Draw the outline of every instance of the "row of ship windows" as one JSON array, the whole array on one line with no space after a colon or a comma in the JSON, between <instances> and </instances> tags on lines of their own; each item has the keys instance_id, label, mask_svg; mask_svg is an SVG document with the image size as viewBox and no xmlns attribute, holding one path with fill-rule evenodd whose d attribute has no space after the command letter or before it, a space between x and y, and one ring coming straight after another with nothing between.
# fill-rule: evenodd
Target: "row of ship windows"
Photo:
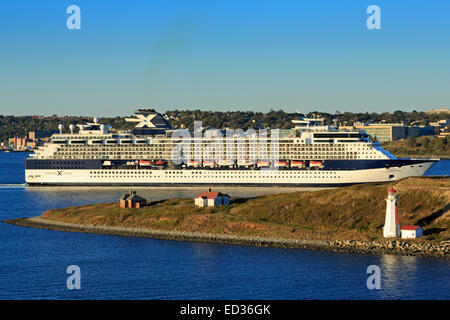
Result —
<instances>
[{"instance_id":1,"label":"row of ship windows","mask_svg":"<svg viewBox=\"0 0 450 320\"><path fill-rule=\"evenodd\" d=\"M303 152L279 152L278 155L282 157L301 157L311 155L336 156L354 156L358 155L372 157L382 157L382 154L373 153L351 152L340 153L334 152L311 152L307 153ZM78 157L86 156L97 157L118 156L118 157L127 155L134 156L142 158L151 158L156 155L165 156L168 158L172 158L172 153L154 152L145 154L133 152L111 153L106 154L99 152L92 152L88 153L80 152L75 155ZM269 152L260 154L251 152L249 153L243 152L236 155L239 157L244 157L248 155L253 156L258 156L258 154L260 158L265 158L272 154ZM52 156L65 156L69 158L73 158L74 154L73 153L57 152ZM225 153L218 153L210 152L209 155L213 157L217 155L219 157L223 157L228 155ZM200 154L196 154L184 154L187 156L191 156L191 158Z\"/></svg>"},{"instance_id":2,"label":"row of ship windows","mask_svg":"<svg viewBox=\"0 0 450 320\"><path fill-rule=\"evenodd\" d=\"M138 170L129 170L127 171L90 171L90 174L98 175L101 174L109 174L107 175L114 174L152 174L152 171L146 170L136 171ZM277 171L273 171L279 174L287 175L298 174L308 174L306 173L315 174L332 174L332 172L326 171L305 171L291 172ZM197 174L200 175L205 173L205 170L200 171L188 170L190 171L182 170L178 170L176 171L164 171L165 174L179 174L181 175L185 173L193 175ZM249 171L240 173L241 174L253 174L253 172ZM227 172L221 172L221 174L230 174Z\"/></svg>"},{"instance_id":3,"label":"row of ship windows","mask_svg":"<svg viewBox=\"0 0 450 320\"><path fill-rule=\"evenodd\" d=\"M272 174L260 176L256 176L254 172L240 172L237 176L229 173L223 173L225 172L218 173L202 171L192 171L190 175L185 175L181 172L165 172L165 177L199 177L231 177L229 178L238 177L253 177L270 178L276 176ZM95 177L98 176L106 177L111 176L151 176L153 172L147 171L137 171L139 172L127 171L108 172L100 171L91 171L90 175ZM328 175L335 175L334 173L325 171L309 171L289 172L285 172L277 171L276 175L285 177L303 176L308 175L314 176L318 177Z\"/></svg>"},{"instance_id":4,"label":"row of ship windows","mask_svg":"<svg viewBox=\"0 0 450 320\"><path fill-rule=\"evenodd\" d=\"M173 145L182 143L194 145L195 144L211 144L215 145L236 144L245 144L245 145L262 143L267 141L269 144L273 142L270 138L266 139L261 138L251 139L215 139L211 140L206 138L199 140L189 140L179 140L180 139L172 140L155 140L150 142L143 140L133 143L132 139L125 138L118 141L114 139L108 139L108 143L106 145L109 147L120 146L119 142L128 145L134 145L141 146L162 144L167 145ZM78 144L82 145L86 143L86 140L100 145L101 139L86 139L86 137L77 137L77 139L66 139L62 138L53 140L53 144L60 144L61 146L74 145ZM297 145L305 145L304 141L302 142L297 142L293 140L278 140L278 144ZM339 143L330 143L326 141L328 143L333 146L339 146L349 144L354 144L353 140L349 140L347 141L343 141ZM362 144L368 144L368 143L361 141L356 141ZM67 140L74 144L66 144ZM326 142L320 140L319 141L315 140L317 142ZM86 145L92 145L91 143Z\"/></svg>"},{"instance_id":5,"label":"row of ship windows","mask_svg":"<svg viewBox=\"0 0 450 320\"><path fill-rule=\"evenodd\" d=\"M97 150L109 151L132 150L144 151L161 150L171 150L174 148L171 146L163 146L141 147L119 146L106 147L94 146L93 147L87 146L58 146L57 149L60 150L90 150L94 151ZM356 145L343 147L323 146L293 146L275 145L273 149L295 150L300 151L329 150L333 151L356 150L373 150L373 148L364 146ZM193 150L210 148L211 149L222 149L226 150L230 147L226 145L205 145L201 147L193 146L187 149ZM236 150L250 150L248 149L256 150L260 148L256 145L247 145L245 146L238 146L230 148ZM270 149L272 145L263 145L260 149Z\"/></svg>"},{"instance_id":6,"label":"row of ship windows","mask_svg":"<svg viewBox=\"0 0 450 320\"><path fill-rule=\"evenodd\" d=\"M150 158L153 159L160 159L165 160L169 157L160 155L147 156L149 155L141 156L113 156L105 155L103 156L78 156L79 159L89 160L90 159L100 159L105 160L103 159L118 160L133 160L137 159L146 160ZM326 156L322 155L318 156L306 156L302 155L302 156L289 155L282 158L293 160L309 160L340 159L360 159L357 155L350 156ZM72 156L64 156L56 155L50 158L54 159L72 159ZM375 159L381 159L381 157L372 157L370 156L365 158L360 158L362 159L372 158ZM38 158L39 159L45 159L43 158Z\"/></svg>"},{"instance_id":7,"label":"row of ship windows","mask_svg":"<svg viewBox=\"0 0 450 320\"><path fill-rule=\"evenodd\" d=\"M292 151L288 152L281 150L276 153L289 154L376 154L376 152L368 152L350 151L342 152L317 150L308 152L298 152L300 151L294 152ZM67 155L72 154L104 154L104 151L95 151L91 150L87 151L83 150L78 151L73 150L69 151L58 151L54 154L63 154ZM125 154L141 154L143 153L136 150L132 150L128 151L124 150L122 151L112 151L107 154L118 154L116 155ZM253 154L264 153L262 154L270 153L270 150L266 150L259 152L256 150L238 150L237 154L242 153L248 153ZM227 154L227 151L209 150L209 154ZM160 154L164 153L163 151L155 152L149 152L146 154ZM188 152L185 154L197 154L200 152ZM172 154L172 151L166 151L167 154Z\"/></svg>"},{"instance_id":8,"label":"row of ship windows","mask_svg":"<svg viewBox=\"0 0 450 320\"><path fill-rule=\"evenodd\" d=\"M172 154L162 153L154 153L144 154L128 152L117 153L111 153L109 154L93 152L94 153L77 153L77 157L82 156L102 157L111 156L118 156L127 155L134 156L142 158L151 158L155 155L166 155L169 160L172 156ZM306 153L301 152L295 153L291 153L279 152L278 154L281 158L290 156L293 157L299 157L311 155L336 156L350 156L360 154L355 152L339 153L314 152ZM263 159L271 156L270 152L257 155L259 154L255 153L242 153L237 155L238 158L250 156L251 157L257 157ZM207 154L212 157L216 157L222 158L227 156L227 154L210 152L212 153ZM58 153L60 152L54 154L54 156L67 156L73 159L73 155L66 153ZM194 158L196 156L202 156L197 154L186 154L186 157ZM374 154L365 154L368 156L374 156Z\"/></svg>"},{"instance_id":9,"label":"row of ship windows","mask_svg":"<svg viewBox=\"0 0 450 320\"><path fill-rule=\"evenodd\" d=\"M133 147L127 146L119 147L121 146L109 147L97 147L79 146L71 147L65 146L61 146L57 149L64 150L101 150L105 151L124 150L137 150L141 151L162 150L171 150L174 148L171 146L149 147ZM295 150L307 151L318 150L334 150L336 151L353 150L357 148L356 146L350 146L346 148L342 147L337 148L329 146L327 147L317 146L311 147L307 147L287 146L279 145L274 147L274 149ZM204 149L208 148L213 149L228 149L228 145L221 145L217 146L211 145L206 145L198 149L196 146L191 146L190 150L200 149ZM231 148L230 149L246 150L250 149L254 150L258 149L258 146L239 146ZM270 149L271 145L266 145L261 147L261 149ZM371 150L372 148L359 147L358 150Z\"/></svg>"},{"instance_id":10,"label":"row of ship windows","mask_svg":"<svg viewBox=\"0 0 450 320\"><path fill-rule=\"evenodd\" d=\"M127 146L123 147L83 147L80 146L74 147L63 146L57 149L63 150L80 151L86 150L87 151L118 151L122 150L137 151L151 151L172 150L173 148L168 146L162 147L131 147ZM296 147L278 146L273 149L300 151L335 151L354 150L355 147L348 148L338 147ZM256 146L247 146L243 147L235 147L231 149L238 150L256 150L259 148ZM213 146L209 145L204 147L201 149L206 149L207 147L213 149L221 149L226 150L228 146ZM358 150L371 150L371 148L358 148ZM260 149L270 149L270 145L266 146ZM189 149L193 150L198 149L193 146Z\"/></svg>"},{"instance_id":11,"label":"row of ship windows","mask_svg":"<svg viewBox=\"0 0 450 320\"><path fill-rule=\"evenodd\" d=\"M225 179L246 178L250 178L269 179L267 180L274 179L299 178L308 178L315 179L319 178L323 179L332 178L342 178L339 176L316 176L312 175L308 176L309 175L301 176L282 176L284 177L278 176L239 176L241 175L229 177L229 176L206 175L196 178L217 178L217 179L221 178ZM134 175L118 175L114 176L110 175L91 175L90 178L135 178L150 177L141 175L138 176ZM165 176L164 178L179 178L192 179L192 177L184 176ZM155 178L162 178L161 176L152 176Z\"/></svg>"}]
</instances>

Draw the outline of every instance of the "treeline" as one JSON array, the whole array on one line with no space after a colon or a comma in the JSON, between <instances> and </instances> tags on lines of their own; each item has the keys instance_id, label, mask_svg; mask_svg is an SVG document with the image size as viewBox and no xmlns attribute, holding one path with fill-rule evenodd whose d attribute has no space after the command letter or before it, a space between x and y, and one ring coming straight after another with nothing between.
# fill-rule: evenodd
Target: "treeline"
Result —
<instances>
[{"instance_id":1,"label":"treeline","mask_svg":"<svg viewBox=\"0 0 450 320\"><path fill-rule=\"evenodd\" d=\"M272 110L266 113L250 111L229 111L225 112L217 111L185 110L172 110L164 113L169 122L174 128L178 128L182 125L186 128L193 128L194 121L201 120L204 127L219 128L229 127L245 129L267 127L284 129L292 127L291 120L299 115L295 113L288 113L281 110L276 111ZM320 112L312 112L305 115L311 118L313 115L325 118L325 124L334 124L351 125L357 122L390 122L412 124L427 124L430 122L449 118L449 114L430 114L415 111L409 112L398 111L391 113L355 113L347 112L341 113L337 111L333 114ZM82 124L93 119L89 117L59 117L55 116L49 117L25 116L21 117L15 116L6 116L0 115L0 142L6 142L11 137L26 137L29 131L38 130L56 130L61 122L67 129L70 124ZM113 128L123 130L132 128L136 123L127 123L124 117L111 117L107 118L99 118L101 123L110 124Z\"/></svg>"},{"instance_id":2,"label":"treeline","mask_svg":"<svg viewBox=\"0 0 450 320\"><path fill-rule=\"evenodd\" d=\"M424 136L415 138L411 136L406 139L388 142L383 144L383 148L389 151L389 152L398 156L400 155L419 156L431 156L450 157L450 136L443 137L433 136Z\"/></svg>"},{"instance_id":3,"label":"treeline","mask_svg":"<svg viewBox=\"0 0 450 320\"><path fill-rule=\"evenodd\" d=\"M27 137L29 132L29 131L42 130L58 130L59 124L63 124L65 128L64 130L68 130L70 124L84 124L93 120L91 117L58 117L54 116L50 117L43 117L24 116L20 117L14 116L6 116L0 115L0 142L8 143L8 138L17 137ZM100 123L111 124L112 128L123 129L131 129L136 124L127 123L123 117L115 117L113 118L99 118Z\"/></svg>"},{"instance_id":4,"label":"treeline","mask_svg":"<svg viewBox=\"0 0 450 320\"><path fill-rule=\"evenodd\" d=\"M181 123L190 128L193 127L194 120L202 120L203 125L215 128L221 128L225 127L246 129L249 128L266 127L277 128L288 128L292 127L291 120L299 115L296 113L287 113L281 110L276 111L272 110L267 113L248 111L240 111L228 112L192 110L183 111L177 110L167 111L166 115L170 116L170 121L173 126L177 126ZM443 119L449 119L449 114L431 114L416 111L408 112L398 110L392 113L357 113L347 112L341 113L337 110L334 114L321 112L311 112L305 115L311 117L314 115L324 118L326 124L352 125L357 122L377 122L400 123L421 125L425 125Z\"/></svg>"}]
</instances>

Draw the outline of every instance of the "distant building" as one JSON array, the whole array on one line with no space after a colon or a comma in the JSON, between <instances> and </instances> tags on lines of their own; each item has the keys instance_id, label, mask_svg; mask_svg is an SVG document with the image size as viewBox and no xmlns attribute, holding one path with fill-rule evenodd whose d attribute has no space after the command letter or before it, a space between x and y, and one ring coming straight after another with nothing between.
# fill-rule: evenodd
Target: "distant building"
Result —
<instances>
[{"instance_id":1,"label":"distant building","mask_svg":"<svg viewBox=\"0 0 450 320\"><path fill-rule=\"evenodd\" d=\"M60 132L57 130L38 130L36 131L29 131L28 137L14 137L8 139L8 145L10 148L21 149L29 148L34 149L38 146L42 145L49 140L49 137L55 133Z\"/></svg>"},{"instance_id":2,"label":"distant building","mask_svg":"<svg viewBox=\"0 0 450 320\"><path fill-rule=\"evenodd\" d=\"M228 205L230 202L230 196L226 194L222 194L221 192L211 192L211 188L209 190L201 193L194 197L194 201L196 206L200 207L213 206Z\"/></svg>"},{"instance_id":3,"label":"distant building","mask_svg":"<svg viewBox=\"0 0 450 320\"><path fill-rule=\"evenodd\" d=\"M35 141L27 141L26 143L26 147L31 149L35 149L38 145L39 144Z\"/></svg>"},{"instance_id":4,"label":"distant building","mask_svg":"<svg viewBox=\"0 0 450 320\"><path fill-rule=\"evenodd\" d=\"M386 208L385 224L383 230L383 237L396 237L400 236L400 228L398 216L398 200L396 194L396 192L392 186L388 192L388 197L385 199L387 203Z\"/></svg>"},{"instance_id":5,"label":"distant building","mask_svg":"<svg viewBox=\"0 0 450 320\"><path fill-rule=\"evenodd\" d=\"M449 114L450 113L450 109L448 108L437 108L430 110L426 111L426 113L430 114L445 113Z\"/></svg>"},{"instance_id":6,"label":"distant building","mask_svg":"<svg viewBox=\"0 0 450 320\"><path fill-rule=\"evenodd\" d=\"M449 125L450 124L450 120L444 119L434 122L431 122L429 123L431 127L432 126L441 127L445 127Z\"/></svg>"},{"instance_id":7,"label":"distant building","mask_svg":"<svg viewBox=\"0 0 450 320\"><path fill-rule=\"evenodd\" d=\"M450 120L445 119L434 122L430 122L431 127L432 126L435 126L439 132L439 137L445 137L450 135Z\"/></svg>"},{"instance_id":8,"label":"distant building","mask_svg":"<svg viewBox=\"0 0 450 320\"><path fill-rule=\"evenodd\" d=\"M27 143L27 139L26 138L18 137L8 138L8 145L14 148L26 148Z\"/></svg>"},{"instance_id":9,"label":"distant building","mask_svg":"<svg viewBox=\"0 0 450 320\"><path fill-rule=\"evenodd\" d=\"M57 130L38 130L34 131L29 131L28 138L31 140L37 140L39 139L51 137L54 134L60 132Z\"/></svg>"},{"instance_id":10,"label":"distant building","mask_svg":"<svg viewBox=\"0 0 450 320\"><path fill-rule=\"evenodd\" d=\"M412 225L406 225L401 227L401 237L406 239L411 238L417 238L422 236L423 234L423 230L420 226Z\"/></svg>"},{"instance_id":11,"label":"distant building","mask_svg":"<svg viewBox=\"0 0 450 320\"><path fill-rule=\"evenodd\" d=\"M120 208L142 208L146 203L146 199L137 195L136 196L136 191L130 191L121 197L119 202Z\"/></svg>"},{"instance_id":12,"label":"distant building","mask_svg":"<svg viewBox=\"0 0 450 320\"><path fill-rule=\"evenodd\" d=\"M364 131L375 140L381 142L387 142L406 138L410 136L415 137L426 135L436 135L436 130L434 126L409 126L399 123L387 123L367 124L355 123L355 126L341 126L340 129L346 129L351 130L355 129L360 131Z\"/></svg>"}]
</instances>

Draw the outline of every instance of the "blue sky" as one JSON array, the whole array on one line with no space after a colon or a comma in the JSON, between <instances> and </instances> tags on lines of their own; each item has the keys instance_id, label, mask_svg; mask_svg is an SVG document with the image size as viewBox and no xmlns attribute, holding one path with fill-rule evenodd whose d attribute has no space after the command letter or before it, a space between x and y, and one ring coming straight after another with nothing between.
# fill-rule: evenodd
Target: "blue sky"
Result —
<instances>
[{"instance_id":1,"label":"blue sky","mask_svg":"<svg viewBox=\"0 0 450 320\"><path fill-rule=\"evenodd\" d=\"M450 1L393 0L389 1L261 0L157 0L106 1L100 0L42 1L4 1L0 2L0 114L42 114L107 116L131 114L136 107L153 107L160 111L180 109L268 111L272 108L293 112L297 110L304 112L315 111L390 112L398 109L408 111L450 106ZM68 30L66 26L66 7L76 3L81 9L81 30ZM381 30L368 30L366 26L366 7L376 3L381 9Z\"/></svg>"}]
</instances>

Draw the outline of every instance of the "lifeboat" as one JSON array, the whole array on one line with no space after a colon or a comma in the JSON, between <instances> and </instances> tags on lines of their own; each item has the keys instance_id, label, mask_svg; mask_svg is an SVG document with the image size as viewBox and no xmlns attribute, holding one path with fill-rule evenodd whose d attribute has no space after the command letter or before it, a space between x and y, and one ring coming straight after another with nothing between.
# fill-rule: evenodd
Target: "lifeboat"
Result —
<instances>
[{"instance_id":1,"label":"lifeboat","mask_svg":"<svg viewBox=\"0 0 450 320\"><path fill-rule=\"evenodd\" d=\"M213 160L204 160L203 163L203 165L208 167L212 167L216 165L216 162Z\"/></svg>"},{"instance_id":2,"label":"lifeboat","mask_svg":"<svg viewBox=\"0 0 450 320\"><path fill-rule=\"evenodd\" d=\"M302 161L293 161L295 160L291 161L291 167L298 167L303 168L305 167L305 163Z\"/></svg>"},{"instance_id":3,"label":"lifeboat","mask_svg":"<svg viewBox=\"0 0 450 320\"><path fill-rule=\"evenodd\" d=\"M310 167L323 167L323 162L321 161L310 161Z\"/></svg>"},{"instance_id":4,"label":"lifeboat","mask_svg":"<svg viewBox=\"0 0 450 320\"><path fill-rule=\"evenodd\" d=\"M139 162L140 166L151 166L153 164L152 161L146 160L140 160Z\"/></svg>"},{"instance_id":5,"label":"lifeboat","mask_svg":"<svg viewBox=\"0 0 450 320\"><path fill-rule=\"evenodd\" d=\"M250 165L250 163L249 159L239 159L238 161L238 165L242 166L246 166Z\"/></svg>"},{"instance_id":6,"label":"lifeboat","mask_svg":"<svg viewBox=\"0 0 450 320\"><path fill-rule=\"evenodd\" d=\"M286 167L288 166L288 162L283 160L276 160L274 163L275 166L280 167Z\"/></svg>"},{"instance_id":7,"label":"lifeboat","mask_svg":"<svg viewBox=\"0 0 450 320\"><path fill-rule=\"evenodd\" d=\"M164 166L166 163L166 161L162 160L156 160L155 163L155 165L160 166Z\"/></svg>"},{"instance_id":8,"label":"lifeboat","mask_svg":"<svg viewBox=\"0 0 450 320\"><path fill-rule=\"evenodd\" d=\"M270 162L270 161L263 160L259 160L257 163L258 166L261 167L269 167L271 163Z\"/></svg>"},{"instance_id":9,"label":"lifeboat","mask_svg":"<svg viewBox=\"0 0 450 320\"><path fill-rule=\"evenodd\" d=\"M223 160L219 161L219 165L224 166L232 166L234 165L234 161L229 159L221 159Z\"/></svg>"},{"instance_id":10,"label":"lifeboat","mask_svg":"<svg viewBox=\"0 0 450 320\"><path fill-rule=\"evenodd\" d=\"M199 161L193 160L191 160L187 162L187 166L195 167L200 166L201 162Z\"/></svg>"}]
</instances>

